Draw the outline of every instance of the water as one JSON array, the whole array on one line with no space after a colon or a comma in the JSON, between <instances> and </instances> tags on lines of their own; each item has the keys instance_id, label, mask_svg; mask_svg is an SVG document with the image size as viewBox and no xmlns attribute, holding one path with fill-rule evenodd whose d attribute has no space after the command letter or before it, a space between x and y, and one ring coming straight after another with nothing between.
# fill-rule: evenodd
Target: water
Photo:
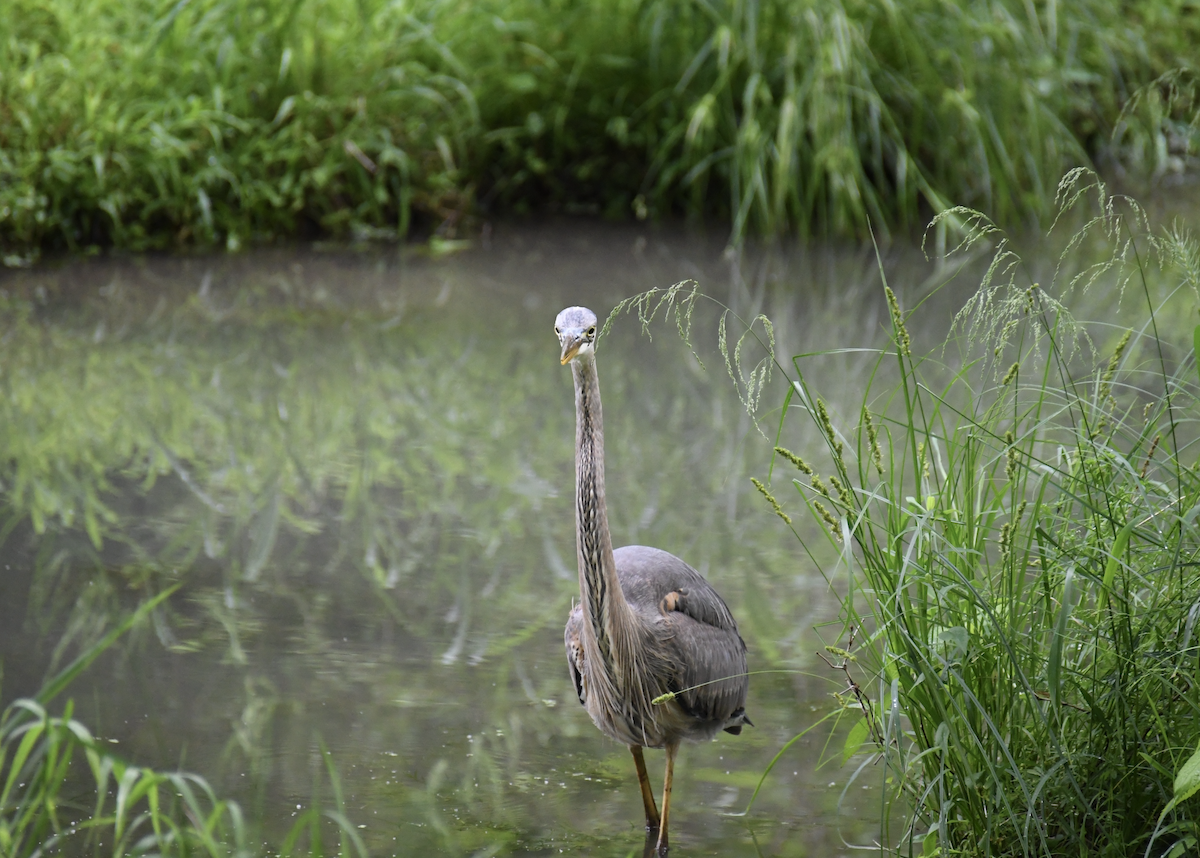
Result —
<instances>
[{"instance_id":1,"label":"water","mask_svg":"<svg viewBox=\"0 0 1200 858\"><path fill-rule=\"evenodd\" d=\"M255 830L275 844L314 800L333 807L332 766L347 816L373 855L628 855L642 852L641 805L628 751L599 735L574 697L564 662L561 628L577 590L572 516L574 411L569 371L559 365L552 320L564 305L586 303L602 317L621 297L691 277L747 319L768 312L783 354L882 343L887 319L873 255L857 250L801 251L739 263L721 257L720 243L620 229L509 231L445 260L408 252L263 252L237 257L98 261L3 275L5 548L0 603L3 703L28 694L147 596L183 579L185 587L68 688L77 716L132 763L197 771L243 807ZM743 813L765 770L786 742L836 709L844 680L812 655L842 637L823 574L750 485L749 476L766 477L784 388L777 374L759 404L761 435L746 412L716 350L716 309L701 305L692 326L699 361L666 322L644 335L624 316L599 350L613 542L654 544L689 560L726 596L749 646L753 676L747 708L757 728L681 751L672 810L673 855L839 855L879 840L880 771L840 759L853 710L835 728L821 725L782 754L749 813ZM854 414L874 353L845 351L812 367L817 387L844 393L834 412ZM886 257L891 280L915 299L938 278L918 254L896 251ZM954 301L927 313L929 326L944 333ZM835 555L798 522L822 565ZM797 513L786 477L775 479L777 494ZM660 786L661 753L650 753L651 777Z\"/></svg>"}]
</instances>

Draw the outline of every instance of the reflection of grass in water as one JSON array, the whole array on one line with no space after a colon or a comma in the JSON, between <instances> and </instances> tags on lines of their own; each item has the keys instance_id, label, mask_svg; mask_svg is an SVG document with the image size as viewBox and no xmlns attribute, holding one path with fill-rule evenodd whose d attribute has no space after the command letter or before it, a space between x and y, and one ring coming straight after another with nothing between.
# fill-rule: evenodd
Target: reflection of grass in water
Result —
<instances>
[{"instance_id":1,"label":"reflection of grass in water","mask_svg":"<svg viewBox=\"0 0 1200 858\"><path fill-rule=\"evenodd\" d=\"M1158 324L1190 304L1200 280L1195 241L1133 232L1138 216L1118 217L1100 187L1101 213L1087 228L1105 234L1114 257L1091 270L1118 292L1124 277L1149 307L1130 338L1116 317L1089 329L1115 349L1093 367L1082 329L1041 287L1017 285L1018 260L1001 245L993 275L964 313L962 336L928 358L911 352L905 314L891 292L893 349L878 359L897 364L898 382L880 391L874 372L863 380L858 415L831 415L806 377L810 357L794 359L786 413L809 416L822 463L781 464L838 560L827 576L842 600L842 630L861 629L868 643L857 654L876 679L864 683L875 705L846 740L846 751L875 754L886 768L890 794L880 822L897 849L1000 855L1129 854L1194 850L1199 834L1193 793L1200 782L1200 693L1196 620L1200 607L1200 549L1192 519L1200 499L1200 473L1195 460L1196 356L1189 342L1181 349L1158 335ZM1151 298L1149 249L1163 265L1164 297ZM941 355L961 348L961 370L940 365Z\"/></svg>"},{"instance_id":2,"label":"reflection of grass in water","mask_svg":"<svg viewBox=\"0 0 1200 858\"><path fill-rule=\"evenodd\" d=\"M570 476L570 411L537 372L560 379L553 353L542 363L501 315L449 328L422 319L384 329L374 315L305 313L299 320L274 307L259 308L249 289L215 324L202 300L160 311L152 323L125 309L60 312L11 293L6 321L6 382L4 471L10 548L26 548L33 579L29 612L43 634L63 628L56 665L98 639L137 599L183 577L188 588L130 633L129 652L166 646L195 665L202 655L223 655L234 678L221 698L189 700L191 724L233 725L208 755L188 738L188 760L221 760L205 771L218 793L237 796L249 822L281 844L293 823L286 800L306 793L320 763L310 745L311 700L368 702L373 729L354 770L343 770L347 792L380 814L422 823L403 833L431 850L470 852L491 842L542 838L572 819L571 790L520 793L521 775L566 778L535 759L548 741L565 742L579 718L557 650L549 664L532 664L555 641L575 584L546 562L547 544L564 557L571 552L570 505L554 503L556 479ZM723 428L744 421L730 392L715 414L707 391L670 348L656 363L634 361L612 386L609 437L628 465L618 490L647 502L617 512L614 527L678 545L757 601L761 623L747 622L747 637L778 659L791 652L771 639L795 600L792 569L769 561L731 577L736 547L719 538L720 526L696 528L696 515L719 525L742 488L725 484L720 470L735 468L741 450L725 443ZM368 817L363 842L386 855L395 831ZM140 736L122 750L159 761L172 759L173 735L155 750ZM371 756L383 747L401 754L400 775ZM664 393L654 374L685 379ZM426 782L441 760L441 783L431 793ZM361 714L344 708L321 725L352 718ZM495 689L481 691L478 671L486 669ZM280 668L270 660L281 645L288 653ZM278 642L281 615L290 638Z\"/></svg>"},{"instance_id":3,"label":"reflection of grass in water","mask_svg":"<svg viewBox=\"0 0 1200 858\"><path fill-rule=\"evenodd\" d=\"M339 346L306 327L227 321L219 328L183 311L176 318L176 342L164 348L154 331L138 331L115 342L92 343L86 333L53 326L48 343L33 324L12 321L8 329L14 395L6 402L5 473L12 522L28 520L38 540L55 541L73 554L89 556L75 541L81 529L95 550L90 560L107 574L133 578L183 568L223 588L256 582L312 586L343 566L359 570L363 584L381 594L410 585L414 576L465 552L484 555L514 533L511 513L537 501L519 482L523 462L503 450L516 422L500 410L485 420L495 401L455 401L455 391L486 389L489 370L478 362L462 363L413 329L385 334L363 323ZM428 632L431 616L426 607L393 600L394 618L412 633ZM210 603L215 614L237 616L238 599L220 595ZM234 330L257 341L254 349L227 346ZM73 596L48 585L38 589L39 598L68 600ZM459 580L436 581L438 600L460 588ZM532 588L512 587L498 593L515 600ZM49 574L68 575L47 551ZM472 437L485 422L495 437ZM447 532L468 537L445 546ZM284 558L301 561L289 571ZM224 580L212 581L215 564ZM463 511L463 497L476 501Z\"/></svg>"},{"instance_id":4,"label":"reflection of grass in water","mask_svg":"<svg viewBox=\"0 0 1200 858\"><path fill-rule=\"evenodd\" d=\"M282 607L301 610L304 649L336 656L337 644L322 638L330 622L349 615L374 624L394 622L411 638L434 637L447 598L461 588L482 589L484 582L446 578L483 538L469 538L450 550L438 549L446 533L462 533L464 511L477 535L520 506L520 493L505 490L520 463L493 455L487 464L472 462L496 440L481 443L465 430L480 424L481 399L466 413L456 395L487 383L487 374L428 348L415 369L405 352L421 348L416 337L381 334L373 325L344 349L326 347L303 326L282 327L283 334L255 324L259 352L224 349L230 328L217 329L183 311L176 318L178 339L167 349L151 330L97 345L86 332L55 325L48 343L33 324L10 324L11 383L21 390L8 402L10 425L7 513L18 529L8 537L34 543L32 601L43 623L65 612L69 620L57 653L88 646L119 613L131 590L145 592L181 575L190 581L190 602L154 612L157 637L177 651L224 648L234 666L258 662L268 617ZM251 671L244 686L246 702L223 762L232 770L244 758L257 781L278 775L268 731L295 708L280 705L271 681ZM447 492L476 472L491 479L484 491L463 492L475 502L465 512ZM444 697L447 690L424 677L405 684L404 693L421 705ZM511 616L536 588L518 583L497 592ZM471 630L470 647L492 646L485 624L477 619ZM369 671L347 651L343 683ZM363 600L388 607L385 613L352 607ZM322 587L329 575L338 574L338 587ZM498 415L488 429L513 424Z\"/></svg>"},{"instance_id":5,"label":"reflection of grass in water","mask_svg":"<svg viewBox=\"0 0 1200 858\"><path fill-rule=\"evenodd\" d=\"M215 620L239 664L261 632L262 623L238 593L260 583L285 603L353 568L352 591L333 590L334 605L302 609L311 616L356 615L354 599L372 599L407 635L437 639L447 615L466 636L443 654L450 660L500 656L538 635L550 619L544 596L548 582L566 611L571 583L546 576L544 555L570 556L565 504L554 502L563 471L554 444L529 445L530 431L566 449L569 433L554 430L565 412L539 399L541 364L526 355L525 340L507 324L457 328L455 338L419 321L383 331L371 315L309 313L305 324L290 324L285 310L256 307L252 293L213 323L199 301L169 313L157 326L117 315L44 326L34 319L36 302L11 296L5 326L8 397L0 401L0 416L12 430L0 438L10 528L39 545L33 602L42 618L73 610L72 642L84 644L123 592L176 569L212 589L193 601ZM647 389L642 371L628 371L611 397L638 396L611 422L628 463L621 478L646 505L616 510L614 523L634 540L648 527L714 566L728 562L727 549L694 522L693 486L709 481L717 501L700 509L707 520L723 513L721 471L691 474L688 462L702 458L732 469L741 450L692 429L723 417L690 404L704 390L670 364L663 374L684 376L682 390ZM212 634L177 612L170 629L156 628L177 649L195 649ZM72 584L80 563L95 570L86 592ZM504 384L496 384L495 366L513 366ZM647 410L657 432L630 429L645 423ZM80 596L92 604L69 607Z\"/></svg>"}]
</instances>

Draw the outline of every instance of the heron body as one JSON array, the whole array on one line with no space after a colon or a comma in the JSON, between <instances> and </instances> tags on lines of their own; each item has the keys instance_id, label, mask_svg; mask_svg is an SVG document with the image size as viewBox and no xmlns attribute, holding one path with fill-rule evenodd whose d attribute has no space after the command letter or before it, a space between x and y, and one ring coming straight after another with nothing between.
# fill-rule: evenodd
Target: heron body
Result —
<instances>
[{"instance_id":1,"label":"heron body","mask_svg":"<svg viewBox=\"0 0 1200 858\"><path fill-rule=\"evenodd\" d=\"M566 658L578 697L601 732L630 747L635 759L649 829L658 831L657 849L665 853L668 843L668 816L675 755L681 740L707 740L723 730L737 735L746 723L746 648L727 605L707 581L687 563L664 551L639 545L612 550L605 503L602 413L595 357L596 315L583 307L562 310L555 322L564 364L571 363L576 395L576 524L580 601L569 616L565 631ZM644 747L666 749L667 757L662 813L657 812L641 752Z\"/></svg>"}]
</instances>

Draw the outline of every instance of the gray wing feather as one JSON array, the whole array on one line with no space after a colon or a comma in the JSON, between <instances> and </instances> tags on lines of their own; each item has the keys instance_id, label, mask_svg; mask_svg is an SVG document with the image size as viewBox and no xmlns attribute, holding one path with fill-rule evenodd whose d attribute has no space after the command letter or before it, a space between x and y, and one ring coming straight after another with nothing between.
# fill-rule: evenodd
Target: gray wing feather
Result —
<instances>
[{"instance_id":1,"label":"gray wing feather","mask_svg":"<svg viewBox=\"0 0 1200 858\"><path fill-rule=\"evenodd\" d=\"M616 550L615 556L623 593L631 604L641 611L663 612L665 599L670 595L671 610L666 612L664 643L671 652L675 666L673 688L682 707L692 716L707 721L726 722L743 716L748 685L745 643L738 632L736 623L726 603L702 576L682 560L661 550L640 546L629 546Z\"/></svg>"},{"instance_id":2,"label":"gray wing feather","mask_svg":"<svg viewBox=\"0 0 1200 858\"><path fill-rule=\"evenodd\" d=\"M737 633L715 628L694 620L686 614L673 617L676 626L675 639L677 649L687 655L680 665L680 693L678 698L688 714L706 721L726 722L743 713L748 685L745 644Z\"/></svg>"}]
</instances>

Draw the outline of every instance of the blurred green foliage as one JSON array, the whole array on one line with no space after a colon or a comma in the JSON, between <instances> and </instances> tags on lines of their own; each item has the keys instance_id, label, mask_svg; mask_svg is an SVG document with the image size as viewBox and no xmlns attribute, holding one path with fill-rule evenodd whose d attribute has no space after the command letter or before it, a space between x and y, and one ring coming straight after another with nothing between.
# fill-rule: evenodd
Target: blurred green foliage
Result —
<instances>
[{"instance_id":1,"label":"blurred green foliage","mask_svg":"<svg viewBox=\"0 0 1200 858\"><path fill-rule=\"evenodd\" d=\"M13 0L0 8L0 248L11 265L45 251L114 246L138 250L199 245L231 248L285 237L396 238L414 226L449 238L472 217L539 211L631 216L717 218L731 224L734 241L746 234L853 235L913 227L948 204L973 205L1007 222L1047 215L1063 169L1092 160L1123 173L1154 177L1187 169L1196 156L1195 72L1200 63L1200 14L1192 0L1029 2L1022 0L727 0L486 0L480 3L433 0Z\"/></svg>"}]
</instances>

